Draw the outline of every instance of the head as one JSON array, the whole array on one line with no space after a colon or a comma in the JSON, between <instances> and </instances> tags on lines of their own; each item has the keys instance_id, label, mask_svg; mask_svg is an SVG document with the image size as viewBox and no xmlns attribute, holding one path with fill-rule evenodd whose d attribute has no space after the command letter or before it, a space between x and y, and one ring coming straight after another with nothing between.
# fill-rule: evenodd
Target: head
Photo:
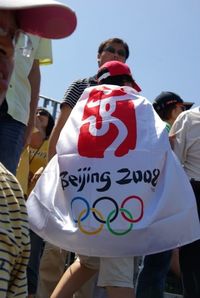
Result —
<instances>
[{"instance_id":1,"label":"head","mask_svg":"<svg viewBox=\"0 0 200 298\"><path fill-rule=\"evenodd\" d=\"M129 48L126 42L125 43L122 39L116 38L111 38L107 40L102 42L99 47L98 49L98 53L97 57L98 65L99 67L103 65L105 63L109 61L115 60L118 61L125 63L129 56Z\"/></svg>"},{"instance_id":2,"label":"head","mask_svg":"<svg viewBox=\"0 0 200 298\"><path fill-rule=\"evenodd\" d=\"M167 122L172 125L180 113L191 108L193 104L192 102L185 102L180 96L175 93L167 91L163 92L161 92L155 99L153 103L153 106L156 111L162 120Z\"/></svg>"},{"instance_id":3,"label":"head","mask_svg":"<svg viewBox=\"0 0 200 298\"><path fill-rule=\"evenodd\" d=\"M132 75L130 69L127 64L117 61L109 61L102 65L99 69L97 75L97 80L99 84L109 84L121 86L129 86L133 88L138 92L142 91L141 90L141 89L134 80Z\"/></svg>"},{"instance_id":4,"label":"head","mask_svg":"<svg viewBox=\"0 0 200 298\"><path fill-rule=\"evenodd\" d=\"M37 108L36 115L36 128L38 124L45 130L45 131L46 138L47 140L51 133L55 123L53 116L47 110L43 108Z\"/></svg>"},{"instance_id":5,"label":"head","mask_svg":"<svg viewBox=\"0 0 200 298\"><path fill-rule=\"evenodd\" d=\"M6 93L13 68L15 47L19 36L24 34L23 32L31 33L43 37L52 39L57 38L62 38L70 35L76 29L76 15L69 7L59 2L52 0L0 0L0 105L1 105Z\"/></svg>"}]
</instances>

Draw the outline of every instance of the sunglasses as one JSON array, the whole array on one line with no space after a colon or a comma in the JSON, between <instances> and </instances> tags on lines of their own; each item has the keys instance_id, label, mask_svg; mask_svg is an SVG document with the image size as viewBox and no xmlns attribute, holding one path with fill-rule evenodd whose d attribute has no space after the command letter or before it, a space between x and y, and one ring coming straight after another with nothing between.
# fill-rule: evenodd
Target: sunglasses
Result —
<instances>
[{"instance_id":1,"label":"sunglasses","mask_svg":"<svg viewBox=\"0 0 200 298\"><path fill-rule=\"evenodd\" d=\"M20 30L17 30L15 43L16 43L15 49L19 51L21 55L28 58L30 57L33 50L33 45L31 39L28 34Z\"/></svg>"},{"instance_id":2,"label":"sunglasses","mask_svg":"<svg viewBox=\"0 0 200 298\"><path fill-rule=\"evenodd\" d=\"M36 115L45 116L49 117L49 113L46 111L42 110L38 110L36 113Z\"/></svg>"},{"instance_id":3,"label":"sunglasses","mask_svg":"<svg viewBox=\"0 0 200 298\"><path fill-rule=\"evenodd\" d=\"M186 109L186 108L183 104L179 103L181 104L177 104L181 109L183 111L187 110Z\"/></svg>"},{"instance_id":4,"label":"sunglasses","mask_svg":"<svg viewBox=\"0 0 200 298\"><path fill-rule=\"evenodd\" d=\"M122 49L117 50L113 47L111 46L109 46L105 48L104 51L107 52L114 54L116 53L120 56L122 57L126 57L126 51Z\"/></svg>"},{"instance_id":5,"label":"sunglasses","mask_svg":"<svg viewBox=\"0 0 200 298\"><path fill-rule=\"evenodd\" d=\"M12 42L15 49L15 50L19 50L22 56L26 57L30 57L31 53L33 49L32 42L30 38L26 33L19 29L12 32L12 30L7 30L0 26L0 38L8 38L13 41Z\"/></svg>"}]
</instances>

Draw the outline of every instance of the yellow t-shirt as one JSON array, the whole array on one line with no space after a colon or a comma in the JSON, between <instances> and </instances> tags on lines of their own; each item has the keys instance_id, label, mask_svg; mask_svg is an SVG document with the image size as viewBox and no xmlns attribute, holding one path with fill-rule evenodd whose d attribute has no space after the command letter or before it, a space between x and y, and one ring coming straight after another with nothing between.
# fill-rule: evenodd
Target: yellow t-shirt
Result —
<instances>
[{"instance_id":1,"label":"yellow t-shirt","mask_svg":"<svg viewBox=\"0 0 200 298\"><path fill-rule=\"evenodd\" d=\"M39 168L44 167L47 165L48 160L47 157L49 140L45 140L42 144L39 149L35 149L30 146L27 146L23 151L21 155L20 161L18 166L17 171L16 177L20 183L25 195L28 196L32 190L35 184L31 184L30 182L30 178L36 173Z\"/></svg>"},{"instance_id":2,"label":"yellow t-shirt","mask_svg":"<svg viewBox=\"0 0 200 298\"><path fill-rule=\"evenodd\" d=\"M28 146L22 151L20 159L16 173L16 176L22 188L24 194L27 195L28 191L28 186L29 168L29 146Z\"/></svg>"}]
</instances>

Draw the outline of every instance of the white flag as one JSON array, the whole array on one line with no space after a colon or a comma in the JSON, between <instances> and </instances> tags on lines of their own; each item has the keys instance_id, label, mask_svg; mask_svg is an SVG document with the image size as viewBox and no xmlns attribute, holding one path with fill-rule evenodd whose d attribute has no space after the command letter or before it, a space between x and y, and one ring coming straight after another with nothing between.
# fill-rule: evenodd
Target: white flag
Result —
<instances>
[{"instance_id":1,"label":"white flag","mask_svg":"<svg viewBox=\"0 0 200 298\"><path fill-rule=\"evenodd\" d=\"M57 147L57 154L49 163L27 201L27 206L31 228L44 239L66 250L93 256L124 256L145 255L171 249L191 242L200 238L200 228L195 198L188 179L179 162L171 150L164 122L161 121L148 100L134 93L133 88L104 85L86 89L74 108L60 135Z\"/></svg>"}]
</instances>

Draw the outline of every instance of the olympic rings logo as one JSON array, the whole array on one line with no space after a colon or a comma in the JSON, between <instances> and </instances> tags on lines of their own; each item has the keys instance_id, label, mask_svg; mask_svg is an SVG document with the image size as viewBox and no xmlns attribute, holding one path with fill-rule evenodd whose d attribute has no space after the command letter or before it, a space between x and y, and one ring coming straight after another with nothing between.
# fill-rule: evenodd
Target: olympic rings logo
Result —
<instances>
[{"instance_id":1,"label":"olympic rings logo","mask_svg":"<svg viewBox=\"0 0 200 298\"><path fill-rule=\"evenodd\" d=\"M142 219L144 212L144 204L142 199L137 196L133 195L128 197L123 200L119 207L117 203L113 198L109 197L101 197L96 200L91 207L86 199L82 197L76 197L72 199L71 203L71 207L73 219L75 223L77 223L79 229L83 234L90 235L100 234L105 224L110 233L116 236L122 236L128 234L132 229L134 223L138 222ZM114 204L114 209L108 214L106 219L103 215L97 208L97 204L105 200L109 201ZM111 225L117 218L120 212L125 221L129 223L127 230L118 231L113 229ZM91 213L95 220L99 223L99 227L94 230L87 230L83 227L82 222L88 218ZM139 214L134 218L131 212L125 208L127 203L132 200L139 202ZM77 201L82 201L85 205L86 208L83 209L75 219L74 212L74 203Z\"/></svg>"}]
</instances>

